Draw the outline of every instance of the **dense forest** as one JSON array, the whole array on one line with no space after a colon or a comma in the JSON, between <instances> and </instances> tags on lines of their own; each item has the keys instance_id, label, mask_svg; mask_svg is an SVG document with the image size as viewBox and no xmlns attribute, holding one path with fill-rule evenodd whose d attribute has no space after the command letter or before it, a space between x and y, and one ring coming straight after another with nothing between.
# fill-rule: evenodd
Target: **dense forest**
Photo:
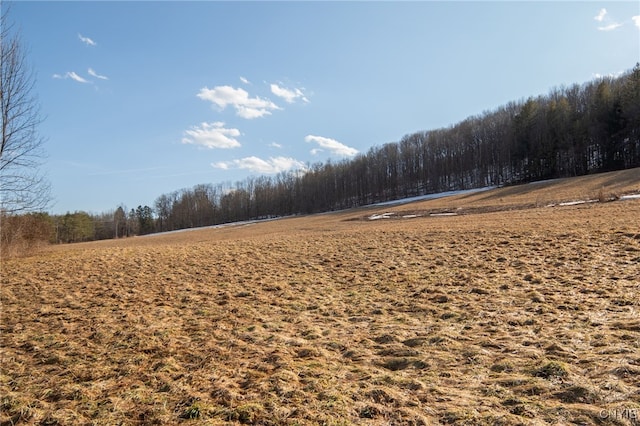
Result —
<instances>
[{"instance_id":1,"label":"dense forest","mask_svg":"<svg viewBox=\"0 0 640 426\"><path fill-rule=\"evenodd\" d=\"M307 170L284 172L274 176L250 177L234 185L205 184L161 195L157 198L153 207L142 206L129 210L122 206L111 212L96 215L80 212L51 217L53 241L68 242L129 236L247 220L330 211L425 194L490 186L500 186L630 168L640 167L640 63L634 69L616 77L603 77L587 83L552 89L549 94L509 103L446 128L416 132L403 137L400 141L374 147L352 159L311 165Z\"/></svg>"}]
</instances>

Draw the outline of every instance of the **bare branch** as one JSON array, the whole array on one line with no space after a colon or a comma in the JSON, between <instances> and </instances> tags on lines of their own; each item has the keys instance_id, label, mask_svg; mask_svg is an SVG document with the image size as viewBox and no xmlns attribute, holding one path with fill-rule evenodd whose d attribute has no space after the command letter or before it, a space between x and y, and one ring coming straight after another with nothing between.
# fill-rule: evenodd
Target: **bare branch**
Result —
<instances>
[{"instance_id":1,"label":"bare branch","mask_svg":"<svg viewBox=\"0 0 640 426\"><path fill-rule=\"evenodd\" d=\"M37 171L44 161L45 155L43 148L44 140L38 133L37 128L42 122L38 103L33 93L35 78L27 63L23 47L17 34L12 30L12 26L8 21L8 12L5 6L1 13L0 32L0 114L2 118L2 138L0 142L0 210L7 212L21 212L45 209L50 200L50 188L46 178Z\"/></svg>"}]
</instances>

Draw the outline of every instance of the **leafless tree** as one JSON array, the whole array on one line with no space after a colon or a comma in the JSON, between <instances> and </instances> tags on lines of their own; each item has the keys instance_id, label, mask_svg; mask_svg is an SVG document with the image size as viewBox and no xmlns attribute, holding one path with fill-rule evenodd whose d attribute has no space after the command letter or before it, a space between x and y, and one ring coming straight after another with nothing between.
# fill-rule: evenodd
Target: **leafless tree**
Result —
<instances>
[{"instance_id":1,"label":"leafless tree","mask_svg":"<svg viewBox=\"0 0 640 426\"><path fill-rule=\"evenodd\" d=\"M39 169L46 157L43 148L44 140L39 134L37 129L42 120L38 103L33 93L35 81L34 75L27 63L24 48L18 35L9 23L6 5L0 1L1 14L0 19L0 104L2 119L2 138L0 148L0 210L11 213L41 210L47 207L50 201L50 191L49 184Z\"/></svg>"}]
</instances>

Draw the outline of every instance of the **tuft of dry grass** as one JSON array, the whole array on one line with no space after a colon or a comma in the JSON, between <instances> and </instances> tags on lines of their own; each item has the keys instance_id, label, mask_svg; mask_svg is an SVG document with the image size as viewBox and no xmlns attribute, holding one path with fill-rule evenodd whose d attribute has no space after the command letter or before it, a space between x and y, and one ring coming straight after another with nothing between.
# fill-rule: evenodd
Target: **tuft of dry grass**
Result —
<instances>
[{"instance_id":1,"label":"tuft of dry grass","mask_svg":"<svg viewBox=\"0 0 640 426\"><path fill-rule=\"evenodd\" d=\"M538 425L545 424L638 425L631 417L603 417L600 413L640 409L640 325L638 321L640 273L639 200L557 207L477 212L468 215L368 222L348 220L364 215L359 211L288 219L253 225L57 247L26 258L2 260L0 341L0 422L27 424L275 424Z\"/></svg>"}]
</instances>

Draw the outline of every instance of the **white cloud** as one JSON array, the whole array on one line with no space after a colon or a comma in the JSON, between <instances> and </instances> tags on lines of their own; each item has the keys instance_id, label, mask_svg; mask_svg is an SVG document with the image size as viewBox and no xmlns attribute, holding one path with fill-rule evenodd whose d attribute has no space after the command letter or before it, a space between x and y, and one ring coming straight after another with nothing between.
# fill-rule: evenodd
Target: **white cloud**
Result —
<instances>
[{"instance_id":1,"label":"white cloud","mask_svg":"<svg viewBox=\"0 0 640 426\"><path fill-rule=\"evenodd\" d=\"M217 86L212 89L206 87L201 89L197 96L201 99L209 101L224 110L229 104L236 110L236 114L241 117L246 119L250 119L262 117L266 115L270 115L272 110L276 110L280 109L276 104L269 100L257 97L251 98L246 90L239 88L234 88L230 86Z\"/></svg>"},{"instance_id":2,"label":"white cloud","mask_svg":"<svg viewBox=\"0 0 640 426\"><path fill-rule=\"evenodd\" d=\"M78 34L78 38L81 39L79 40L89 46L95 46L98 44L90 38L89 37L85 37L80 34Z\"/></svg>"},{"instance_id":3,"label":"white cloud","mask_svg":"<svg viewBox=\"0 0 640 426\"><path fill-rule=\"evenodd\" d=\"M108 77L97 73L91 68L88 69L88 74L96 78L104 80L108 80Z\"/></svg>"},{"instance_id":4,"label":"white cloud","mask_svg":"<svg viewBox=\"0 0 640 426\"><path fill-rule=\"evenodd\" d=\"M223 169L224 170L228 170L229 168L229 163L227 162L219 162L215 163L210 164L215 168Z\"/></svg>"},{"instance_id":5,"label":"white cloud","mask_svg":"<svg viewBox=\"0 0 640 426\"><path fill-rule=\"evenodd\" d=\"M212 163L211 165L216 168L227 170L233 167L236 168L249 170L256 173L269 174L274 174L288 170L300 170L305 168L304 163L289 157L272 157L266 160L253 156L237 159L227 162Z\"/></svg>"},{"instance_id":6,"label":"white cloud","mask_svg":"<svg viewBox=\"0 0 640 426\"><path fill-rule=\"evenodd\" d=\"M320 147L328 150L332 153L336 155L347 156L355 156L358 152L355 148L349 147L333 139L320 136L308 135L304 138L306 142L313 142L317 143ZM315 149L311 152L315 154L319 153L318 149Z\"/></svg>"},{"instance_id":7,"label":"white cloud","mask_svg":"<svg viewBox=\"0 0 640 426\"><path fill-rule=\"evenodd\" d=\"M594 18L595 21L601 22L603 21L607 13L607 12L605 8L602 8L599 12Z\"/></svg>"},{"instance_id":8,"label":"white cloud","mask_svg":"<svg viewBox=\"0 0 640 426\"><path fill-rule=\"evenodd\" d=\"M622 26L624 24L618 23L614 23L607 25L598 27L597 29L601 31L611 31L616 29Z\"/></svg>"},{"instance_id":9,"label":"white cloud","mask_svg":"<svg viewBox=\"0 0 640 426\"><path fill-rule=\"evenodd\" d=\"M89 83L89 81L80 76L74 72L73 71L71 72L66 72L68 73L66 75L70 78L78 82L83 83Z\"/></svg>"},{"instance_id":10,"label":"white cloud","mask_svg":"<svg viewBox=\"0 0 640 426\"><path fill-rule=\"evenodd\" d=\"M274 142L273 142L269 144L269 147L278 148L278 149L282 148L282 145L278 143Z\"/></svg>"},{"instance_id":11,"label":"white cloud","mask_svg":"<svg viewBox=\"0 0 640 426\"><path fill-rule=\"evenodd\" d=\"M293 89L289 89L284 87L279 86L278 84L272 83L270 87L273 94L284 99L288 103L292 103L299 99L306 103L310 102L301 89L297 88Z\"/></svg>"},{"instance_id":12,"label":"white cloud","mask_svg":"<svg viewBox=\"0 0 640 426\"><path fill-rule=\"evenodd\" d=\"M609 17L607 10L603 7L595 17L594 15L594 20L603 24L603 25L596 27L600 31L612 31L624 25L623 24L615 21Z\"/></svg>"},{"instance_id":13,"label":"white cloud","mask_svg":"<svg viewBox=\"0 0 640 426\"><path fill-rule=\"evenodd\" d=\"M639 28L640 28L640 15L636 16L634 16L631 18L634 22L635 25Z\"/></svg>"},{"instance_id":14,"label":"white cloud","mask_svg":"<svg viewBox=\"0 0 640 426\"><path fill-rule=\"evenodd\" d=\"M71 71L72 72L68 72L63 75L57 74L53 74L52 78L61 79L69 79L69 78L77 82L85 84L91 82L76 74L75 72Z\"/></svg>"},{"instance_id":15,"label":"white cloud","mask_svg":"<svg viewBox=\"0 0 640 426\"><path fill-rule=\"evenodd\" d=\"M199 145L210 149L217 148L226 149L240 147L240 142L236 139L240 134L240 130L233 128L225 128L223 122L218 122L208 123L204 122L199 126L195 126L185 132L185 136L182 140L182 144L190 144Z\"/></svg>"},{"instance_id":16,"label":"white cloud","mask_svg":"<svg viewBox=\"0 0 640 426\"><path fill-rule=\"evenodd\" d=\"M247 78L240 76L239 78L241 82L248 85L251 84L249 80Z\"/></svg>"}]
</instances>

